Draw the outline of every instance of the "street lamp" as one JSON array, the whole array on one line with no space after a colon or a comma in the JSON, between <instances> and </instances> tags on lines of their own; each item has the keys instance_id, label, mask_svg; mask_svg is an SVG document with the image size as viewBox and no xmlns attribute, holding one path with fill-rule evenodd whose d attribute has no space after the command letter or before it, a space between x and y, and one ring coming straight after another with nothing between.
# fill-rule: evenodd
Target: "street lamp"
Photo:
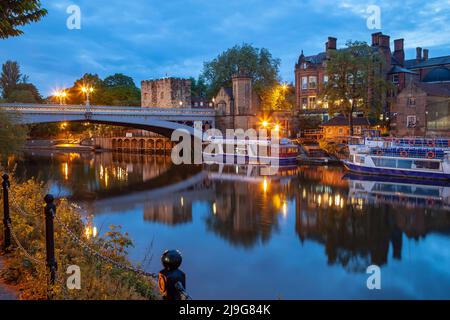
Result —
<instances>
[{"instance_id":1,"label":"street lamp","mask_svg":"<svg viewBox=\"0 0 450 320\"><path fill-rule=\"evenodd\" d=\"M90 108L90 104L89 95L94 91L93 87L89 86L88 87L84 86L81 89L82 92L86 94L86 108L89 113Z\"/></svg>"},{"instance_id":2,"label":"street lamp","mask_svg":"<svg viewBox=\"0 0 450 320\"><path fill-rule=\"evenodd\" d=\"M53 92L53 96L57 97L59 101L59 104L62 105L63 105L63 101L65 101L65 99L67 96L67 94L65 90L56 90Z\"/></svg>"}]
</instances>

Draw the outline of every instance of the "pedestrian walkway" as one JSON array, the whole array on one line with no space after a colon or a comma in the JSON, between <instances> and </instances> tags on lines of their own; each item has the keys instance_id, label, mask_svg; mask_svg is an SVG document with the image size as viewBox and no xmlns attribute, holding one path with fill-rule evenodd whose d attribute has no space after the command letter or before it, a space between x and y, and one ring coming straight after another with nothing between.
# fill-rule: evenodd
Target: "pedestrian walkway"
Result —
<instances>
[{"instance_id":1,"label":"pedestrian walkway","mask_svg":"<svg viewBox=\"0 0 450 320\"><path fill-rule=\"evenodd\" d=\"M9 288L1 282L1 278L0 281L0 300L16 300L18 299L18 295L13 290ZM4 258L0 257L0 270L3 270L4 268L4 264L3 259Z\"/></svg>"}]
</instances>

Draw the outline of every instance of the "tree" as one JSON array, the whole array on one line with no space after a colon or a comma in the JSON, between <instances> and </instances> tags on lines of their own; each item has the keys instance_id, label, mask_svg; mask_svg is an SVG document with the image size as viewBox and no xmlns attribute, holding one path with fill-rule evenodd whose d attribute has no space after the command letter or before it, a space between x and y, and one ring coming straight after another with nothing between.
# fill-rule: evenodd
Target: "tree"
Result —
<instances>
[{"instance_id":1,"label":"tree","mask_svg":"<svg viewBox=\"0 0 450 320\"><path fill-rule=\"evenodd\" d=\"M0 79L0 87L2 91L2 96L6 99L10 93L15 87L19 82L22 76L20 72L20 67L16 61L7 60L2 66L2 71Z\"/></svg>"},{"instance_id":2,"label":"tree","mask_svg":"<svg viewBox=\"0 0 450 320\"><path fill-rule=\"evenodd\" d=\"M263 110L292 110L295 103L295 89L292 85L282 84L277 83L263 91L261 95L261 106Z\"/></svg>"},{"instance_id":3,"label":"tree","mask_svg":"<svg viewBox=\"0 0 450 320\"><path fill-rule=\"evenodd\" d=\"M103 81L104 86L107 87L136 87L134 82L132 78L123 74L119 73L116 73L116 74L106 77Z\"/></svg>"},{"instance_id":4,"label":"tree","mask_svg":"<svg viewBox=\"0 0 450 320\"><path fill-rule=\"evenodd\" d=\"M33 84L29 83L18 83L12 90L9 94L7 98L8 103L9 102L32 103L38 103L42 102L42 98L38 90Z\"/></svg>"},{"instance_id":5,"label":"tree","mask_svg":"<svg viewBox=\"0 0 450 320\"><path fill-rule=\"evenodd\" d=\"M83 77L75 81L74 85L67 90L68 96L65 103L72 104L84 104L86 100L86 95L80 90L84 86L91 86L94 90L92 94L90 94L90 101L92 105L111 105L140 106L141 102L141 93L139 88L137 88L132 78L122 74L116 74L107 77L103 80L96 74L85 73Z\"/></svg>"},{"instance_id":6,"label":"tree","mask_svg":"<svg viewBox=\"0 0 450 320\"><path fill-rule=\"evenodd\" d=\"M23 26L32 22L37 22L47 14L47 10L41 8L41 2L38 0L4 0L0 2L0 38L5 39L9 37L19 36L24 32L18 29L19 26Z\"/></svg>"},{"instance_id":7,"label":"tree","mask_svg":"<svg viewBox=\"0 0 450 320\"><path fill-rule=\"evenodd\" d=\"M19 115L15 114L13 115L0 110L0 160L4 163L7 159L8 156L13 154L19 151L23 146L25 142L27 134L27 131L25 127L18 124Z\"/></svg>"},{"instance_id":8,"label":"tree","mask_svg":"<svg viewBox=\"0 0 450 320\"><path fill-rule=\"evenodd\" d=\"M347 48L340 50L334 50L330 52L330 58L327 62L327 72L329 76L329 81L324 87L321 93L321 98L328 102L329 114L341 113L345 115L349 120L350 135L353 135L353 116L356 111L363 112L366 117L374 115L379 115L386 101L387 94L391 87L389 82L384 78L384 63L378 51L375 50L364 42L354 42L348 41Z\"/></svg>"},{"instance_id":9,"label":"tree","mask_svg":"<svg viewBox=\"0 0 450 320\"><path fill-rule=\"evenodd\" d=\"M107 77L103 80L104 88L104 92L103 94L104 98L103 103L107 105L112 105L139 106L141 103L141 93L139 88L137 88L132 78L128 76L118 73Z\"/></svg>"},{"instance_id":10,"label":"tree","mask_svg":"<svg viewBox=\"0 0 450 320\"><path fill-rule=\"evenodd\" d=\"M208 92L208 86L203 78L203 77L200 76L196 81L196 79L192 77L190 78L191 82L191 92L192 96L201 97L206 97Z\"/></svg>"},{"instance_id":11,"label":"tree","mask_svg":"<svg viewBox=\"0 0 450 320\"><path fill-rule=\"evenodd\" d=\"M81 89L84 86L90 86L94 88L94 92L90 96L90 100L91 104L95 105L99 105L103 104L103 100L104 86L103 82L99 76L96 74L85 73L81 78L76 80L73 86L67 90L68 95L65 103L72 104L84 104L86 100L86 96Z\"/></svg>"},{"instance_id":12,"label":"tree","mask_svg":"<svg viewBox=\"0 0 450 320\"><path fill-rule=\"evenodd\" d=\"M205 81L208 86L208 96L212 97L219 91L221 86L231 87L232 76L238 74L252 77L255 91L260 95L266 90L270 89L279 82L279 78L278 74L279 70L280 60L273 58L270 52L266 48L258 49L249 44L244 44L240 46L237 45L220 54L217 58L204 64L204 68L201 77Z\"/></svg>"}]
</instances>

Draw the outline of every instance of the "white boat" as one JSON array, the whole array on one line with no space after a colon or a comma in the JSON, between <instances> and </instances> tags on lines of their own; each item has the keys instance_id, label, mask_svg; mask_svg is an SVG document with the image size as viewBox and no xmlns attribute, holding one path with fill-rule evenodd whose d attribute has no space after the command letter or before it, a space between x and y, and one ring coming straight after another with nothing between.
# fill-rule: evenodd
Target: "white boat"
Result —
<instances>
[{"instance_id":1,"label":"white boat","mask_svg":"<svg viewBox=\"0 0 450 320\"><path fill-rule=\"evenodd\" d=\"M208 150L212 150L214 152L203 151L204 162L217 163L249 163L266 165L271 164L288 165L297 163L297 157L299 153L299 147L290 140L285 138L280 139L275 143L269 139L229 139L221 137L210 136L206 141L210 146L207 147Z\"/></svg>"},{"instance_id":2,"label":"white boat","mask_svg":"<svg viewBox=\"0 0 450 320\"><path fill-rule=\"evenodd\" d=\"M439 179L450 180L450 140L446 138L438 139L413 138L401 139L390 139L376 138L356 137L349 140L349 156L348 160L344 160L344 165L349 171L366 174L421 178Z\"/></svg>"}]
</instances>

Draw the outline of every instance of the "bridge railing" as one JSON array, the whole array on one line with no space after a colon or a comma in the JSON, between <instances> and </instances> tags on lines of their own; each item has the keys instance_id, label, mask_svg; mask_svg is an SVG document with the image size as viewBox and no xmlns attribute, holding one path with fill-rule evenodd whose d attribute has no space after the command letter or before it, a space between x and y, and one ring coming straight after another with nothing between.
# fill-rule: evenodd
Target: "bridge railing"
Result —
<instances>
[{"instance_id":1,"label":"bridge railing","mask_svg":"<svg viewBox=\"0 0 450 320\"><path fill-rule=\"evenodd\" d=\"M4 103L0 105L0 110L25 112L30 113L55 113L53 112L62 113L66 112L87 113L85 112L105 114L106 113L117 113L148 114L180 115L202 115L215 116L215 110L204 108L170 108L148 107L115 106L91 106L88 108L84 105L70 105L48 104L35 104L13 103Z\"/></svg>"}]
</instances>

